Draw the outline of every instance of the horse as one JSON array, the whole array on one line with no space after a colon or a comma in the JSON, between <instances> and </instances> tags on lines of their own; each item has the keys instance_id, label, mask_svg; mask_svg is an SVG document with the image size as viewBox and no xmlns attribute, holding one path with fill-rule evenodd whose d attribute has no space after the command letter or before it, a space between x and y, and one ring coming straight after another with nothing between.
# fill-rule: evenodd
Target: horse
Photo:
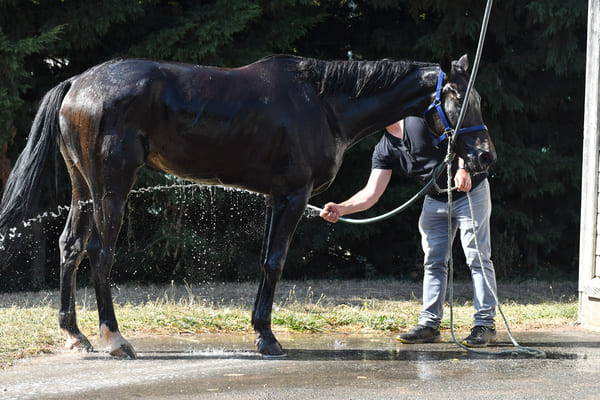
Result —
<instances>
[{"instance_id":1,"label":"horse","mask_svg":"<svg viewBox=\"0 0 600 400\"><path fill-rule=\"evenodd\" d=\"M251 323L256 333L256 350L264 356L285 356L284 350L272 332L271 317L275 288L281 276L291 239L310 198L326 190L332 183L342 163L344 152L360 140L409 115L422 115L434 98L438 77L443 84L438 92L438 101L451 124L456 124L469 76L467 55L456 61L446 58L439 63L383 60L375 61L328 61L289 55L274 55L237 68L223 68L141 59L117 59L100 64L55 86L43 97L31 128L26 146L16 162L5 189L0 210L0 232L5 233L22 221L34 205L46 159L57 145L66 165L72 186L72 201L65 226L59 240L60 256L60 294L59 327L66 336L66 346L74 350L92 351L93 347L77 325L75 298L77 269L85 254L89 258L97 301L101 337L110 344L109 355L135 359L135 350L120 333L112 301L110 275L114 260L115 247L128 197L140 168L145 165L192 182L236 187L266 195L266 219L260 261L262 275L251 316ZM463 125L480 127L457 137L455 152L466 161L467 170L485 171L496 158L493 144L482 120L479 93L472 91ZM435 137L444 134L443 118L434 113L426 113L427 124ZM6 259L10 245L5 243Z\"/></svg>"}]
</instances>

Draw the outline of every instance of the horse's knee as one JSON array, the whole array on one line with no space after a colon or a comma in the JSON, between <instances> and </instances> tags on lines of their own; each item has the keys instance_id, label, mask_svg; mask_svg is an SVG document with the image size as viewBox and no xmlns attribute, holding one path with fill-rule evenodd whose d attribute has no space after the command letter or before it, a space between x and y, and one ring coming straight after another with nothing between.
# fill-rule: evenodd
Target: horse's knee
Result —
<instances>
[{"instance_id":1,"label":"horse's knee","mask_svg":"<svg viewBox=\"0 0 600 400\"><path fill-rule=\"evenodd\" d=\"M278 260L274 260L276 261L271 261L264 263L262 267L263 271L268 283L272 285L276 284L280 279L282 275L283 271L283 264Z\"/></svg>"},{"instance_id":2,"label":"horse's knee","mask_svg":"<svg viewBox=\"0 0 600 400\"><path fill-rule=\"evenodd\" d=\"M83 242L84 242L83 238L78 237L74 237L70 232L64 231L59 238L59 248L61 255L61 260L63 263L72 260L77 263L80 262L83 256L84 248Z\"/></svg>"},{"instance_id":3,"label":"horse's knee","mask_svg":"<svg viewBox=\"0 0 600 400\"><path fill-rule=\"evenodd\" d=\"M101 240L95 236L88 241L87 248L87 252L91 262L92 273L100 277L105 277L109 273L113 263L114 257L114 250L112 247L106 248L102 245Z\"/></svg>"},{"instance_id":4,"label":"horse's knee","mask_svg":"<svg viewBox=\"0 0 600 400\"><path fill-rule=\"evenodd\" d=\"M114 261L114 251L111 249L100 249L96 254L95 262L92 263L92 273L96 279L100 281L104 281L109 277Z\"/></svg>"},{"instance_id":5,"label":"horse's knee","mask_svg":"<svg viewBox=\"0 0 600 400\"><path fill-rule=\"evenodd\" d=\"M87 243L86 249L88 253L93 254L95 254L99 252L101 247L100 242L97 236L95 235L89 239Z\"/></svg>"}]
</instances>

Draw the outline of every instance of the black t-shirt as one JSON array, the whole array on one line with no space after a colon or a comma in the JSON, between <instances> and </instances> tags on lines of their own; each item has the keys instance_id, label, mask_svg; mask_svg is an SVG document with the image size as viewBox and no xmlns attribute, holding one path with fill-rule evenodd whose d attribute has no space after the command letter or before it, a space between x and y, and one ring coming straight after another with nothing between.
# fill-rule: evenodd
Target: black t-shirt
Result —
<instances>
[{"instance_id":1,"label":"black t-shirt","mask_svg":"<svg viewBox=\"0 0 600 400\"><path fill-rule=\"evenodd\" d=\"M447 140L440 144L437 148L433 146L432 140L424 119L416 117L407 117L404 121L404 135L403 140L386 132L374 149L372 160L372 169L400 169L409 177L415 179L424 184L430 180L436 167L444 160L447 150ZM439 201L447 201L447 193L439 193L433 186L427 194ZM445 189L447 185L447 171L445 167L436 182L441 189ZM479 173L471 177L473 189L487 177L487 173ZM455 157L452 163L452 178L458 169L458 157ZM463 197L466 193L453 191L453 200Z\"/></svg>"}]
</instances>

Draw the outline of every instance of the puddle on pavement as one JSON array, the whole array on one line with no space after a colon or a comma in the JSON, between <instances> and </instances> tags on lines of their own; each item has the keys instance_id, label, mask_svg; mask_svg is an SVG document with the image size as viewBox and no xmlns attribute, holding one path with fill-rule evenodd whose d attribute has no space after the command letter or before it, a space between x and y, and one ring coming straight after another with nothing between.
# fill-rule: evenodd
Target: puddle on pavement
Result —
<instances>
[{"instance_id":1,"label":"puddle on pavement","mask_svg":"<svg viewBox=\"0 0 600 400\"><path fill-rule=\"evenodd\" d=\"M510 391L520 384L525 390L532 384L545 388L564 383L580 382L600 391L597 377L600 372L600 335L570 331L565 336L560 333L523 332L515 335L522 345L547 351L543 360L524 356L486 355L468 353L450 341L426 345L406 345L395 342L395 335L335 334L278 334L278 338L286 350L287 358L265 361L255 352L254 335L209 334L194 336L137 337L130 339L140 358L133 360L118 360L111 357L99 346L97 352L86 354L65 353L26 360L0 373L0 399L54 399L80 396L87 399L124 398L202 398L199 394L223 394L223 398L264 399L264 390L277 389L293 398L297 390L328 390L349 394L346 398L379 398L373 393L380 393L383 399L388 391L398 393L399 387L408 391L407 397L418 398L412 391L418 387L418 393L433 394L455 384L462 388L491 386L489 390L511 383ZM491 347L491 351L511 348L512 344L501 336L499 346ZM229 397L224 394L239 393L240 397ZM426 389L418 386L427 381ZM374 388L376 392L360 393Z\"/></svg>"},{"instance_id":2,"label":"puddle on pavement","mask_svg":"<svg viewBox=\"0 0 600 400\"><path fill-rule=\"evenodd\" d=\"M392 335L338 334L278 334L278 338L286 350L286 359L300 361L331 360L348 360L399 361L424 360L439 361L451 359L517 359L534 358L557 359L574 359L585 356L583 349L590 348L600 351L600 334L598 340L566 341L557 341L556 333L546 338L538 332L526 333L519 333L520 344L534 350L544 350L545 357L537 357L521 353L510 354L500 353L516 349L510 341L499 341L496 345L485 349L491 354L480 354L466 351L453 343L450 337L439 343L415 345L399 344ZM133 340L140 359L173 355L188 357L262 359L255 351L253 335L210 334L194 336L170 337L166 336L139 338ZM91 359L97 357L103 358L105 355L92 355L84 358ZM562 351L551 350L558 348Z\"/></svg>"}]
</instances>

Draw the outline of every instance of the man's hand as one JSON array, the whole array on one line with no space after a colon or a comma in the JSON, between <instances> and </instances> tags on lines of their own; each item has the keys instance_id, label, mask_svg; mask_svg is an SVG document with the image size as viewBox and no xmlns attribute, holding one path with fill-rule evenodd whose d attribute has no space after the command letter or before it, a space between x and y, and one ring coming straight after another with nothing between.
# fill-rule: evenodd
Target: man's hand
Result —
<instances>
[{"instance_id":1,"label":"man's hand","mask_svg":"<svg viewBox=\"0 0 600 400\"><path fill-rule=\"evenodd\" d=\"M333 223L337 222L340 216L340 210L338 204L331 202L325 205L323 209L320 213L320 217L321 217L326 220Z\"/></svg>"},{"instance_id":2,"label":"man's hand","mask_svg":"<svg viewBox=\"0 0 600 400\"><path fill-rule=\"evenodd\" d=\"M469 173L465 169L461 168L462 169L458 169L455 175L454 179L455 187L456 185L458 191L467 192L471 191L471 177Z\"/></svg>"}]
</instances>

